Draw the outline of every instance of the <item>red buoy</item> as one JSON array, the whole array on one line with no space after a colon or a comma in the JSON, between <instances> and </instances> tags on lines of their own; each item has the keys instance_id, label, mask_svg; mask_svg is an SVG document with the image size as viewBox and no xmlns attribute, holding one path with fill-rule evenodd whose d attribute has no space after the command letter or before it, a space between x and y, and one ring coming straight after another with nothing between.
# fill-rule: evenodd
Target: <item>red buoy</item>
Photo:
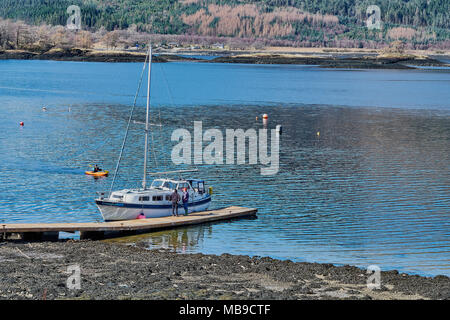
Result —
<instances>
[{"instance_id":1,"label":"red buoy","mask_svg":"<svg viewBox=\"0 0 450 320\"><path fill-rule=\"evenodd\" d=\"M19 124L21 125L19 126L24 126L24 122L21 121Z\"/></svg>"}]
</instances>

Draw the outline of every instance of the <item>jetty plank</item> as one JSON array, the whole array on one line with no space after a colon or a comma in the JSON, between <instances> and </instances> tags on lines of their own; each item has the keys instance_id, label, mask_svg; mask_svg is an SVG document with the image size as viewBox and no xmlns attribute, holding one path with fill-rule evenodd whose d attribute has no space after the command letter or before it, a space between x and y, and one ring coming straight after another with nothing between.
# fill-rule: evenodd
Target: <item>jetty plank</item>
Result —
<instances>
[{"instance_id":1,"label":"jetty plank","mask_svg":"<svg viewBox=\"0 0 450 320\"><path fill-rule=\"evenodd\" d=\"M231 206L225 208L192 213L186 216L182 215L175 217L171 216L167 217L129 220L120 221L102 222L72 223L22 223L0 224L0 233L4 233L8 234L15 233L33 233L56 232L64 231L65 232L96 232L119 231L140 231L169 228L203 223L229 219L256 215L258 209L235 206Z\"/></svg>"}]
</instances>

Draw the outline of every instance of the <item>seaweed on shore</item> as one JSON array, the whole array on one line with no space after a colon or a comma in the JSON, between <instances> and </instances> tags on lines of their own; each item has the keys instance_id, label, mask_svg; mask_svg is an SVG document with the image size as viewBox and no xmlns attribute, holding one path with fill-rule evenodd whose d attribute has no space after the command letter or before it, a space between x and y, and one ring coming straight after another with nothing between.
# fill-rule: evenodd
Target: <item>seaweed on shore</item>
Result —
<instances>
[{"instance_id":1,"label":"seaweed on shore","mask_svg":"<svg viewBox=\"0 0 450 320\"><path fill-rule=\"evenodd\" d=\"M71 49L54 49L44 52L35 52L20 50L12 50L0 51L0 60L12 59L25 60L45 60L68 61L102 62L144 62L146 54L139 52L113 51L97 51L85 49L73 48ZM173 55L169 55L153 55L153 61L156 62L183 61L194 61L198 59Z\"/></svg>"},{"instance_id":2,"label":"seaweed on shore","mask_svg":"<svg viewBox=\"0 0 450 320\"><path fill-rule=\"evenodd\" d=\"M419 58L407 57L403 58L393 57L394 58L384 57L363 56L361 57L323 57L319 56L315 57L311 56L306 57L287 55L239 55L235 56L229 56L219 57L211 60L208 62L259 64L287 64L310 65L315 65L326 68L339 68L362 69L413 69L413 66L447 66L446 64L434 59L428 58Z\"/></svg>"},{"instance_id":3,"label":"seaweed on shore","mask_svg":"<svg viewBox=\"0 0 450 320\"><path fill-rule=\"evenodd\" d=\"M0 299L41 299L45 295L46 299L200 299L243 299L247 300L262 299L347 299L450 299L450 278L445 276L425 277L400 273L396 271L381 271L379 289L370 289L367 285L368 275L365 270L352 266L337 266L330 264L308 263L274 259L267 257L254 257L227 254L217 255L191 254L179 254L165 250L148 250L138 245L127 245L95 241L76 241L71 240L51 242L2 242L0 246L1 275L0 280ZM69 268L78 266L80 271L80 289L68 288Z\"/></svg>"}]
</instances>

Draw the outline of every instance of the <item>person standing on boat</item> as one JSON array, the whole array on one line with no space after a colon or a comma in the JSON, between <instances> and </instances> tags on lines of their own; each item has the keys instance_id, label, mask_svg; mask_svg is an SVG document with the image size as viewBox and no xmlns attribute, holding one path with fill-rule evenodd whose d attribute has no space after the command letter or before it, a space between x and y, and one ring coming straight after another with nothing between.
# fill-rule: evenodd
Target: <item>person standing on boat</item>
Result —
<instances>
[{"instance_id":1,"label":"person standing on boat","mask_svg":"<svg viewBox=\"0 0 450 320\"><path fill-rule=\"evenodd\" d=\"M183 193L182 199L183 205L185 211L185 215L189 214L188 213L188 209L189 193L187 192L187 188L184 188Z\"/></svg>"},{"instance_id":2,"label":"person standing on boat","mask_svg":"<svg viewBox=\"0 0 450 320\"><path fill-rule=\"evenodd\" d=\"M172 215L175 216L175 212L176 212L176 216L178 216L178 202L180 199L180 197L177 191L177 189L174 189L174 191L171 196L172 208Z\"/></svg>"}]
</instances>

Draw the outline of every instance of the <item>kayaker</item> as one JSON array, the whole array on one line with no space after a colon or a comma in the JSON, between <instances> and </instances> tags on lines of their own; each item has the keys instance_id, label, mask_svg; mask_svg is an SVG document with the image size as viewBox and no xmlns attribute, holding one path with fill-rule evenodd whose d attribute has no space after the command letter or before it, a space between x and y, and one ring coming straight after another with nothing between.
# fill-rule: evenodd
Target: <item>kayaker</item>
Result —
<instances>
[{"instance_id":1,"label":"kayaker","mask_svg":"<svg viewBox=\"0 0 450 320\"><path fill-rule=\"evenodd\" d=\"M174 189L174 191L171 195L172 209L172 216L175 216L175 212L176 212L176 216L178 216L178 202L180 199L180 197L177 191L177 189Z\"/></svg>"},{"instance_id":2,"label":"kayaker","mask_svg":"<svg viewBox=\"0 0 450 320\"><path fill-rule=\"evenodd\" d=\"M189 214L188 213L188 209L189 193L187 192L187 188L184 188L184 190L182 198L183 206L185 211L185 215Z\"/></svg>"},{"instance_id":3,"label":"kayaker","mask_svg":"<svg viewBox=\"0 0 450 320\"><path fill-rule=\"evenodd\" d=\"M96 163L94 166L93 172L97 172L101 171L101 170Z\"/></svg>"}]
</instances>

